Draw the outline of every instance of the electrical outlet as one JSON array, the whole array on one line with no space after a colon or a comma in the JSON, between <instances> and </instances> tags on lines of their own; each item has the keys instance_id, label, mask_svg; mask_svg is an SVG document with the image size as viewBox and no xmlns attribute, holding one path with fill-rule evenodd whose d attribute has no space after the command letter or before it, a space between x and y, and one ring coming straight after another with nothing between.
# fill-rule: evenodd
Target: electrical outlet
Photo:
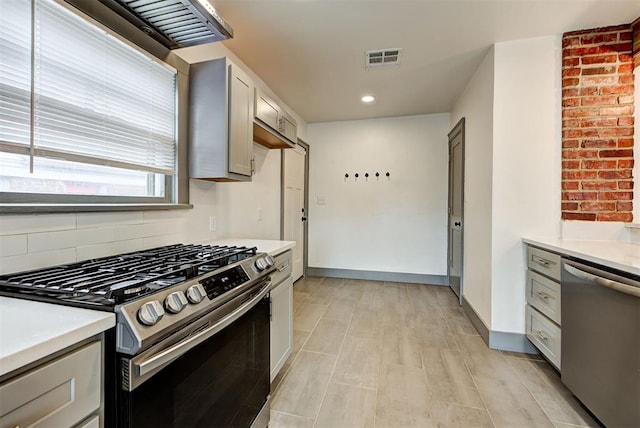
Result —
<instances>
[{"instance_id":1,"label":"electrical outlet","mask_svg":"<svg viewBox=\"0 0 640 428\"><path fill-rule=\"evenodd\" d=\"M318 195L316 200L316 204L319 205L326 205L326 201L325 196L322 196Z\"/></svg>"},{"instance_id":2,"label":"electrical outlet","mask_svg":"<svg viewBox=\"0 0 640 428\"><path fill-rule=\"evenodd\" d=\"M212 232L217 230L217 217L215 216L210 216L209 219L209 230Z\"/></svg>"},{"instance_id":3,"label":"electrical outlet","mask_svg":"<svg viewBox=\"0 0 640 428\"><path fill-rule=\"evenodd\" d=\"M257 211L257 219L258 221L262 221L263 217L263 213L262 208L258 208Z\"/></svg>"}]
</instances>

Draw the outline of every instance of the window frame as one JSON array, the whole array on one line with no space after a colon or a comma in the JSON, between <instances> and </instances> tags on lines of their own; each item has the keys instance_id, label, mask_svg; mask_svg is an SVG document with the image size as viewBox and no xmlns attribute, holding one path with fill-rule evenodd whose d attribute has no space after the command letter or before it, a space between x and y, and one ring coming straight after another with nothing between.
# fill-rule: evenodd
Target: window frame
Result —
<instances>
[{"instance_id":1,"label":"window frame","mask_svg":"<svg viewBox=\"0 0 640 428\"><path fill-rule=\"evenodd\" d=\"M151 59L174 68L177 72L176 77L176 159L175 176L165 175L165 197L144 197L84 195L0 192L0 214L23 213L113 211L184 209L193 208L189 201L188 152L189 64L184 60L99 2L92 2L68 0L52 0L57 4L65 8Z\"/></svg>"}]
</instances>

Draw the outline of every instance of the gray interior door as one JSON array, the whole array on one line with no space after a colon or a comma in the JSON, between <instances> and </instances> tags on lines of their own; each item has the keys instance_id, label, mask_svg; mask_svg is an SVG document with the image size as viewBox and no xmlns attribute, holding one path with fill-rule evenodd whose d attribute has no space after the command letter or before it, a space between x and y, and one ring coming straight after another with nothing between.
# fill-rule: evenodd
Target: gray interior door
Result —
<instances>
[{"instance_id":1,"label":"gray interior door","mask_svg":"<svg viewBox=\"0 0 640 428\"><path fill-rule=\"evenodd\" d=\"M456 125L449 134L449 163L448 232L448 265L447 272L450 286L462 304L463 284L463 235L464 213L464 117Z\"/></svg>"}]
</instances>

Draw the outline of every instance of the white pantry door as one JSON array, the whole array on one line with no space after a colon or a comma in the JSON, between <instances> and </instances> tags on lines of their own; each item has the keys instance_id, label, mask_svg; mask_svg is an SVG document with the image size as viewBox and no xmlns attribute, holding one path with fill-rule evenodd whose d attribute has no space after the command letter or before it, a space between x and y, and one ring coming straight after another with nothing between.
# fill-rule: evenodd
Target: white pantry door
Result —
<instances>
[{"instance_id":1,"label":"white pantry door","mask_svg":"<svg viewBox=\"0 0 640 428\"><path fill-rule=\"evenodd\" d=\"M295 149L289 149L283 150L284 156L284 240L295 241L296 245L293 251L292 279L295 281L303 276L304 252L304 231L303 222L306 221L306 213L304 212L305 176L305 161L306 151L301 145L296 145Z\"/></svg>"}]
</instances>

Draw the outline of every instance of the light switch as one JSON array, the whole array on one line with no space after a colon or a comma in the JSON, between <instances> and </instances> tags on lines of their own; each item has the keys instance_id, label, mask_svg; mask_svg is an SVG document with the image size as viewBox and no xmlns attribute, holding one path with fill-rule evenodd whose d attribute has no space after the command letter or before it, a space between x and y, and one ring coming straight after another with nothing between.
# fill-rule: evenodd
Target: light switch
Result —
<instances>
[{"instance_id":1,"label":"light switch","mask_svg":"<svg viewBox=\"0 0 640 428\"><path fill-rule=\"evenodd\" d=\"M215 216L210 216L209 219L209 230L212 232L217 230L217 217Z\"/></svg>"},{"instance_id":2,"label":"light switch","mask_svg":"<svg viewBox=\"0 0 640 428\"><path fill-rule=\"evenodd\" d=\"M263 215L262 208L258 208L257 211L257 219L258 221L262 221L263 217Z\"/></svg>"},{"instance_id":3,"label":"light switch","mask_svg":"<svg viewBox=\"0 0 640 428\"><path fill-rule=\"evenodd\" d=\"M318 195L316 200L316 204L319 205L326 205L326 201L324 196L322 196Z\"/></svg>"}]
</instances>

